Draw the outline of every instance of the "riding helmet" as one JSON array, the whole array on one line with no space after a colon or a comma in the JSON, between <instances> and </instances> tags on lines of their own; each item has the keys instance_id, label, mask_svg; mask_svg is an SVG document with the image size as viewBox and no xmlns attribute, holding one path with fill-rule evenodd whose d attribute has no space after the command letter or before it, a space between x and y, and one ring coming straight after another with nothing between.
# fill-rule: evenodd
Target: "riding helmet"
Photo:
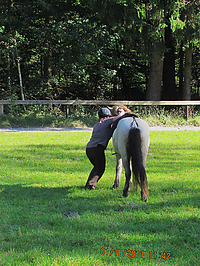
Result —
<instances>
[{"instance_id":1,"label":"riding helmet","mask_svg":"<svg viewBox=\"0 0 200 266\"><path fill-rule=\"evenodd\" d=\"M98 113L99 118L103 118L109 116L110 118L111 114L111 113L109 109L107 108L101 108Z\"/></svg>"}]
</instances>

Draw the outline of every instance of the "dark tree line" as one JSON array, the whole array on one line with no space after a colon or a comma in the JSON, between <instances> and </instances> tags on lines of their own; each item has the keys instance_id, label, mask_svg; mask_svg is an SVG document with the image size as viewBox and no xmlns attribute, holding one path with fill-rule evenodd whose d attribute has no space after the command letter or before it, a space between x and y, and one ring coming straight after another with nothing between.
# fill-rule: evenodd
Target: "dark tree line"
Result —
<instances>
[{"instance_id":1,"label":"dark tree line","mask_svg":"<svg viewBox=\"0 0 200 266\"><path fill-rule=\"evenodd\" d=\"M104 1L96 0L25 0L0 0L0 99L115 99L166 100L181 99L186 100L199 98L200 76L199 56L200 46L200 6L199 1L173 0L150 1L122 0L108 0Z\"/></svg>"}]
</instances>

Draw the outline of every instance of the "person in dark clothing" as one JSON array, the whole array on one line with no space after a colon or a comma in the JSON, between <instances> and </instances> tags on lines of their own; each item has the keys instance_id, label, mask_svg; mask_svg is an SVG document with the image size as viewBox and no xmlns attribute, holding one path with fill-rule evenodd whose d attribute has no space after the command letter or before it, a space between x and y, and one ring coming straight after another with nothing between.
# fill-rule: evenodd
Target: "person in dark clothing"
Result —
<instances>
[{"instance_id":1,"label":"person in dark clothing","mask_svg":"<svg viewBox=\"0 0 200 266\"><path fill-rule=\"evenodd\" d=\"M93 167L92 171L91 171L85 186L86 189L92 189L94 190L97 183L102 176L105 170L106 159L105 158L105 150L112 135L113 130L112 129L112 124L124 114L124 110L121 110L120 114L118 116L112 117L111 118L111 113L109 109L107 108L101 108L98 113L99 119L95 125L93 129L92 135L90 140L87 144L86 149L86 154L91 163L92 163Z\"/></svg>"},{"instance_id":2,"label":"person in dark clothing","mask_svg":"<svg viewBox=\"0 0 200 266\"><path fill-rule=\"evenodd\" d=\"M90 140L87 144L86 149L86 154L93 166L93 168L89 175L88 179L85 186L86 189L92 189L94 190L97 183L102 176L105 170L106 161L105 156L105 150L107 147L109 141L119 121L120 120L126 117L136 117L138 116L132 113L128 113L124 114L124 110L123 109L119 110L119 115L117 116L111 117L111 113L109 109L107 108L101 108L98 113L99 119L95 125L93 129L92 135Z\"/></svg>"}]
</instances>

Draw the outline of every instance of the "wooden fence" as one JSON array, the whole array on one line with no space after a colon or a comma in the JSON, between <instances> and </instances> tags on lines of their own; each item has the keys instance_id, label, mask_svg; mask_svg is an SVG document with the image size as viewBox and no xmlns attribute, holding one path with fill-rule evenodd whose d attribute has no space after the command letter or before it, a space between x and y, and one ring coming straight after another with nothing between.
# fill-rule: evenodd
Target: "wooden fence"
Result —
<instances>
[{"instance_id":1,"label":"wooden fence","mask_svg":"<svg viewBox=\"0 0 200 266\"><path fill-rule=\"evenodd\" d=\"M67 105L65 106L74 105L94 105L105 106L109 105L110 106L114 105L143 106L185 106L186 108L186 119L188 118L189 114L189 106L195 106L200 105L200 100L194 101L138 101L118 100L20 100L13 102L15 101L9 100L0 100L0 115L2 115L4 111L4 105Z\"/></svg>"}]
</instances>

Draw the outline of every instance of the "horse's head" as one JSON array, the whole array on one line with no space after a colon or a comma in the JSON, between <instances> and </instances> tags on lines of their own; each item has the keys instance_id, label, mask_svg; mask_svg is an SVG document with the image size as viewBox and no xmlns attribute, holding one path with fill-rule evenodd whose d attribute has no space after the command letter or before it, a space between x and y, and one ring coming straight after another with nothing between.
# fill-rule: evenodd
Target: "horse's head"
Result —
<instances>
[{"instance_id":1,"label":"horse's head","mask_svg":"<svg viewBox=\"0 0 200 266\"><path fill-rule=\"evenodd\" d=\"M112 107L108 107L111 112L112 117L113 116L115 116L119 115L120 111L123 110L124 110L125 113L130 112L132 112L130 109L125 106L120 105L116 105Z\"/></svg>"}]
</instances>

